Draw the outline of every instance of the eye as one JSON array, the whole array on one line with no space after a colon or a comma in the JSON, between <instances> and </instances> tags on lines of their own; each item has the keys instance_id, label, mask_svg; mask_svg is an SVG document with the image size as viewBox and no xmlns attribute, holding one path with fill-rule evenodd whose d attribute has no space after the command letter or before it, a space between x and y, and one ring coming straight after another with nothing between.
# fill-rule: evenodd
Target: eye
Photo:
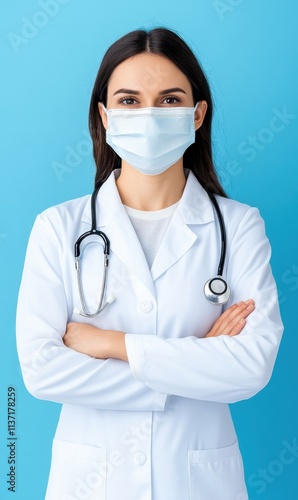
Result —
<instances>
[{"instance_id":1,"label":"eye","mask_svg":"<svg viewBox=\"0 0 298 500\"><path fill-rule=\"evenodd\" d=\"M137 100L131 97L124 97L126 98L122 98L119 102L121 104L125 104L123 105L129 106L137 104Z\"/></svg>"},{"instance_id":2,"label":"eye","mask_svg":"<svg viewBox=\"0 0 298 500\"><path fill-rule=\"evenodd\" d=\"M163 103L169 105L174 104L176 104L182 101L177 97L175 96L168 96L163 99Z\"/></svg>"}]
</instances>

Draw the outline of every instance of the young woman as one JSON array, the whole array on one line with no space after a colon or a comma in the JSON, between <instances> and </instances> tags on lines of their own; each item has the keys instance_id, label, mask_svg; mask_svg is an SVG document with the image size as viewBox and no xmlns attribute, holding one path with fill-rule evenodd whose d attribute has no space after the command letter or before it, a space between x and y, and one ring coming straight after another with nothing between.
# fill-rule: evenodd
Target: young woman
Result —
<instances>
[{"instance_id":1,"label":"young woman","mask_svg":"<svg viewBox=\"0 0 298 500\"><path fill-rule=\"evenodd\" d=\"M148 31L133 31L114 43L106 53L98 72L90 104L90 127L96 164L95 195L80 198L49 209L37 217L29 242L18 304L18 349L26 386L35 397L63 404L53 447L52 463L46 499L167 500L247 500L242 462L228 404L249 398L262 389L270 379L282 332L275 284L270 267L270 246L264 232L264 224L257 210L227 198L219 182L212 162L211 139L212 102L208 83L193 53L180 37L165 28Z\"/></svg>"}]
</instances>

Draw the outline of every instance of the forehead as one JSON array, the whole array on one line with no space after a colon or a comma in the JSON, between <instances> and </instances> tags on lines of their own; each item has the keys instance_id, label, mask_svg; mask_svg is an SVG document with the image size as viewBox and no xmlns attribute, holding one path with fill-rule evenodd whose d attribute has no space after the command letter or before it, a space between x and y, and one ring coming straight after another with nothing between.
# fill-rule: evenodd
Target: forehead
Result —
<instances>
[{"instance_id":1,"label":"forehead","mask_svg":"<svg viewBox=\"0 0 298 500\"><path fill-rule=\"evenodd\" d=\"M182 87L187 93L191 93L191 86L189 80L179 68L170 60L164 56L148 53L142 53L128 59L117 66L111 75L108 86L108 92L112 95L117 90L122 87L128 89L132 89L140 91L155 91L167 88L176 87Z\"/></svg>"}]
</instances>

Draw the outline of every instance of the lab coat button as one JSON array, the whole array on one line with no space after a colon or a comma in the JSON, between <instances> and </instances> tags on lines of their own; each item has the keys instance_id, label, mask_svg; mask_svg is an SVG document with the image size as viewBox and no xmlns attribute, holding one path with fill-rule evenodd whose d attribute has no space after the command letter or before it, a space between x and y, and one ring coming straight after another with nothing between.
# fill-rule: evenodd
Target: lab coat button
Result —
<instances>
[{"instance_id":1,"label":"lab coat button","mask_svg":"<svg viewBox=\"0 0 298 500\"><path fill-rule=\"evenodd\" d=\"M145 300L141 302L140 303L140 308L143 313L147 313L151 311L153 306L152 302L149 300Z\"/></svg>"},{"instance_id":2,"label":"lab coat button","mask_svg":"<svg viewBox=\"0 0 298 500\"><path fill-rule=\"evenodd\" d=\"M144 465L147 459L145 453L141 452L136 452L133 458L135 464L139 466L140 466Z\"/></svg>"}]
</instances>

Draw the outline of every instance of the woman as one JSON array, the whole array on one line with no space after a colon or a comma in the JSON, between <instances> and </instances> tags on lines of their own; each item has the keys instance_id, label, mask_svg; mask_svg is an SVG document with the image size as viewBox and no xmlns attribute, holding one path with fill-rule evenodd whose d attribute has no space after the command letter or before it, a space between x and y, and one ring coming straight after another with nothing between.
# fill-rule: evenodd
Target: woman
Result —
<instances>
[{"instance_id":1,"label":"woman","mask_svg":"<svg viewBox=\"0 0 298 500\"><path fill-rule=\"evenodd\" d=\"M270 378L282 332L275 285L269 265L270 247L264 232L264 225L257 210L227 198L219 182L212 163L211 140L212 103L208 83L193 53L175 33L164 28L147 32L139 30L129 33L113 44L104 57L97 76L90 105L90 127L97 170L95 184L99 191L94 199L98 230L104 232L111 243L103 301L100 297L103 280L102 249L109 244L102 234L84 237L76 247L80 274L78 278L74 263L73 246L81 234L90 231L91 204L89 195L48 209L37 218L29 242L18 305L18 349L26 386L35 397L63 404L54 443L51 469L46 499L168 500L247 500L242 463L228 404L251 397L265 386ZM226 227L227 253L217 292L207 300L204 294L205 283L216 274L221 248L221 233L214 197L219 205ZM225 287L223 279L230 285L231 293Z\"/></svg>"}]
</instances>

